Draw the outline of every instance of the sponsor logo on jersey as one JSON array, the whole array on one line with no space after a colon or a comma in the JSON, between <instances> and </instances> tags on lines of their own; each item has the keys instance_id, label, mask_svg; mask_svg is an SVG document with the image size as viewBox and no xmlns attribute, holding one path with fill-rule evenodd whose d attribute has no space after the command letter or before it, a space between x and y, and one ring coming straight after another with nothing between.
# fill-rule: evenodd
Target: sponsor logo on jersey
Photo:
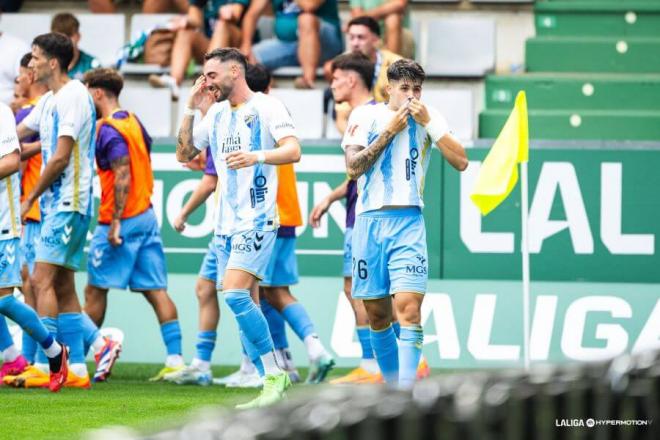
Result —
<instances>
[{"instance_id":1,"label":"sponsor logo on jersey","mask_svg":"<svg viewBox=\"0 0 660 440\"><path fill-rule=\"evenodd\" d=\"M255 208L257 204L263 203L268 192L266 176L259 175L254 177L253 186L250 190L251 207Z\"/></svg>"},{"instance_id":2,"label":"sponsor logo on jersey","mask_svg":"<svg viewBox=\"0 0 660 440\"><path fill-rule=\"evenodd\" d=\"M419 152L417 148L414 147L410 149L410 156L406 160L406 180L410 181L411 179L415 177L415 172L417 165L417 161L419 157Z\"/></svg>"}]
</instances>

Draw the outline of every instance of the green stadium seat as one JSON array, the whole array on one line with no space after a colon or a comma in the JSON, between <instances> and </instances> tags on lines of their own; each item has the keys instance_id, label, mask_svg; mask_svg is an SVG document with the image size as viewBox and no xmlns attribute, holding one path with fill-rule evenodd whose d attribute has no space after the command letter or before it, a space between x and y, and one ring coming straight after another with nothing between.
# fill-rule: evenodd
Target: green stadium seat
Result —
<instances>
[{"instance_id":1,"label":"green stadium seat","mask_svg":"<svg viewBox=\"0 0 660 440\"><path fill-rule=\"evenodd\" d=\"M617 74L532 73L520 75L487 76L485 87L485 101L487 109L511 109L517 93L521 88L525 90L530 108L538 110L548 109L565 110L579 109L592 110L656 110L660 108L660 74L653 75L649 74L639 75Z\"/></svg>"},{"instance_id":2,"label":"green stadium seat","mask_svg":"<svg viewBox=\"0 0 660 440\"><path fill-rule=\"evenodd\" d=\"M534 104L529 102L529 131L530 139L574 140L623 140L656 141L660 138L660 111L642 111L638 110L620 111L574 110L534 110ZM496 138L510 113L510 109L499 109L497 110L485 110L480 114L479 134L481 138Z\"/></svg>"},{"instance_id":3,"label":"green stadium seat","mask_svg":"<svg viewBox=\"0 0 660 440\"><path fill-rule=\"evenodd\" d=\"M637 37L633 38L599 37L537 37L526 40L526 67L529 72L605 72L632 73L655 73L660 72L660 38L647 38Z\"/></svg>"},{"instance_id":4,"label":"green stadium seat","mask_svg":"<svg viewBox=\"0 0 660 440\"><path fill-rule=\"evenodd\" d=\"M638 1L632 1L624 2L615 0L593 1L584 0L578 1L562 0L564 1L553 1L537 2L535 6L535 20L537 36L604 36L653 37L657 36L660 29L660 2Z\"/></svg>"}]
</instances>

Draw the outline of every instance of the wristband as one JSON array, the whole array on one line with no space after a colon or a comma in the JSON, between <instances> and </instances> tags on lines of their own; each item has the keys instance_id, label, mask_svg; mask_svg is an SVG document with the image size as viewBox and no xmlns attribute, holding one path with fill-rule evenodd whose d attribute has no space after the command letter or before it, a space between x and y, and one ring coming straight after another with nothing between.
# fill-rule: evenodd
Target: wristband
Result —
<instances>
[{"instance_id":1,"label":"wristband","mask_svg":"<svg viewBox=\"0 0 660 440\"><path fill-rule=\"evenodd\" d=\"M262 151L260 151L256 153L257 159L257 163L262 164L264 164L266 160L265 153Z\"/></svg>"},{"instance_id":2,"label":"wristband","mask_svg":"<svg viewBox=\"0 0 660 440\"><path fill-rule=\"evenodd\" d=\"M433 143L437 143L441 138L447 134L446 129L440 121L431 119L426 125L425 128L427 132L432 139Z\"/></svg>"},{"instance_id":3,"label":"wristband","mask_svg":"<svg viewBox=\"0 0 660 440\"><path fill-rule=\"evenodd\" d=\"M186 107L183 112L184 116L195 116L195 109L191 108L187 106Z\"/></svg>"}]
</instances>

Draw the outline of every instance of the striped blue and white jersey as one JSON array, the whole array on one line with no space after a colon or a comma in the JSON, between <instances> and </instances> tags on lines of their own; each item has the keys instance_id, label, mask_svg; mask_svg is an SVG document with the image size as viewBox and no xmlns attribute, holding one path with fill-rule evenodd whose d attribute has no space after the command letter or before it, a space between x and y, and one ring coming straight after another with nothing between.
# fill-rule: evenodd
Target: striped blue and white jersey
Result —
<instances>
[{"instance_id":1,"label":"striped blue and white jersey","mask_svg":"<svg viewBox=\"0 0 660 440\"><path fill-rule=\"evenodd\" d=\"M265 164L234 170L227 169L226 156L230 153L239 151L246 152L266 151L276 148L277 142L286 137L296 136L293 120L283 103L276 98L262 93L255 93L247 102L235 108L231 107L228 101L216 103L210 108L203 120L194 127L194 146L201 151L209 145L219 180L220 194L220 202L218 207L216 235L230 235L249 230L270 231L280 226L276 206L276 198L278 186L276 166Z\"/></svg>"},{"instance_id":2,"label":"striped blue and white jersey","mask_svg":"<svg viewBox=\"0 0 660 440\"><path fill-rule=\"evenodd\" d=\"M358 197L356 207L356 214L391 206L416 206L423 208L423 193L426 173L430 159L432 141L424 127L409 117L407 126L393 138L370 169L358 178ZM348 145L358 145L368 148L384 129L395 114L384 102L374 105L365 105L355 108L351 113L342 143L344 151ZM446 120L438 111L427 106L431 119L441 122L445 132L448 132Z\"/></svg>"},{"instance_id":3,"label":"striped blue and white jersey","mask_svg":"<svg viewBox=\"0 0 660 440\"><path fill-rule=\"evenodd\" d=\"M20 204L20 184L19 173L18 171L0 180L0 241L21 237ZM14 116L10 108L5 103L0 103L0 159L16 151L20 153L20 146L16 131L16 126Z\"/></svg>"},{"instance_id":4,"label":"striped blue and white jersey","mask_svg":"<svg viewBox=\"0 0 660 440\"><path fill-rule=\"evenodd\" d=\"M40 198L42 212L47 216L50 212L67 211L79 212L84 215L91 215L93 211L92 187L95 147L96 123L95 107L86 87L79 80L70 80L55 94L51 91L43 95L33 110L22 122L29 128L39 132L42 148L43 170L54 155L59 137L68 136L73 138L74 144L69 163L62 173L44 193Z\"/></svg>"}]
</instances>

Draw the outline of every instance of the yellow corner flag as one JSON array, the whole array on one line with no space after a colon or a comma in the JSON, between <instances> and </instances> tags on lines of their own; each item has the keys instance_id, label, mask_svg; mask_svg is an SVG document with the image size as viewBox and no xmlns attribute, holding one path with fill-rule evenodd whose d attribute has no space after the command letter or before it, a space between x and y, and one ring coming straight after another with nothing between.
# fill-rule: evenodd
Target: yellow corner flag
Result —
<instances>
[{"instance_id":1,"label":"yellow corner flag","mask_svg":"<svg viewBox=\"0 0 660 440\"><path fill-rule=\"evenodd\" d=\"M484 216L497 207L511 192L518 180L518 172L517 167L519 163L528 161L528 123L526 97L524 91L520 91L517 95L513 109L490 151L482 164L478 174L474 188L470 196L472 200Z\"/></svg>"}]
</instances>

